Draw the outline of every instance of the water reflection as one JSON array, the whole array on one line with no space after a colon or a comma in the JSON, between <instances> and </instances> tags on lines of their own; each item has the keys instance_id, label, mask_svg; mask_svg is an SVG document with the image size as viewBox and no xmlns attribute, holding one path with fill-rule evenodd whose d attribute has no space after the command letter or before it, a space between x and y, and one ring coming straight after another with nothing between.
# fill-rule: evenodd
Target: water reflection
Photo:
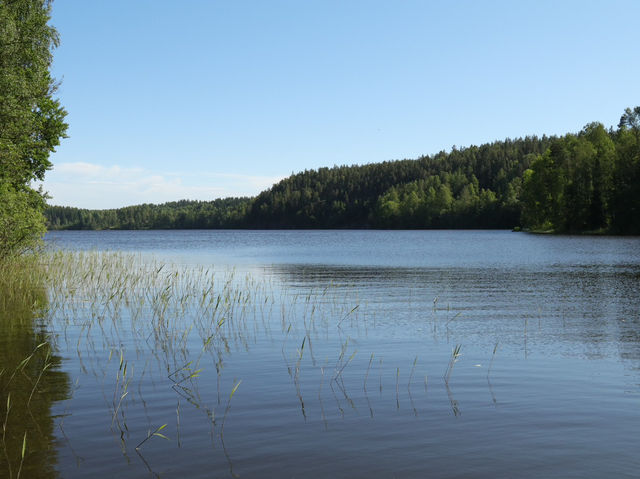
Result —
<instances>
[{"instance_id":1,"label":"water reflection","mask_svg":"<svg viewBox=\"0 0 640 479\"><path fill-rule=\"evenodd\" d=\"M275 477L350 477L355 470L363 477L511 477L515 470L524 477L571 475L590 476L625 475L636 462L637 374L622 369L638 366L638 267L618 260L611 265L557 263L478 266L414 267L337 266L297 264L250 264L259 281L245 280L242 266L235 275L239 288L228 286L227 278L202 285L199 276L154 266L137 274L129 261L123 269L130 287L121 287L121 271L110 272L111 258L96 270L112 282L97 290L80 272L75 296L60 295L54 323L69 371L82 370L82 387L72 398L65 427L86 460L76 473L101 476L148 475ZM73 462L65 448L60 453L61 475L73 475ZM451 370L446 363L455 344L463 344L461 361ZM140 461L132 450L156 430L170 439L154 437L143 444Z\"/></svg>"},{"instance_id":2,"label":"water reflection","mask_svg":"<svg viewBox=\"0 0 640 479\"><path fill-rule=\"evenodd\" d=\"M59 369L61 360L53 347L46 329L38 320L47 301L43 286L36 280L31 272L26 272L24 278L16 277L22 272L14 270L0 278L0 423L2 435L0 446L0 477L32 477L45 478L58 476L55 469L57 460L55 437L56 421L51 412L53 403L66 399L71 391L68 376Z\"/></svg>"},{"instance_id":3,"label":"water reflection","mask_svg":"<svg viewBox=\"0 0 640 479\"><path fill-rule=\"evenodd\" d=\"M425 318L432 320L431 334L449 341L472 342L487 348L498 342L511 350L518 349L526 356L532 353L553 353L588 358L620 357L640 363L639 313L637 309L637 299L640 295L640 266L634 264L565 266L553 265L542 269L480 268L397 268L286 264L280 264L267 267L267 273L276 276L288 287L303 291L318 290L331 284L335 294L350 295L365 305L376 318L375 326L394 336L404 330L414 334L425 330Z\"/></svg>"}]
</instances>

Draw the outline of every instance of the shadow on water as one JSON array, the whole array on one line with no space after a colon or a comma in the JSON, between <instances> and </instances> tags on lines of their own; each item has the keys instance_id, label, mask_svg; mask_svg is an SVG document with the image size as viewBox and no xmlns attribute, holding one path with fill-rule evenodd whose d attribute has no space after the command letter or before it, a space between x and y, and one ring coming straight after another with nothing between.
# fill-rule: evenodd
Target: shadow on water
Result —
<instances>
[{"instance_id":1,"label":"shadow on water","mask_svg":"<svg viewBox=\"0 0 640 479\"><path fill-rule=\"evenodd\" d=\"M57 477L56 467L57 457L55 439L55 419L51 413L52 405L68 396L70 389L68 376L59 370L60 360L49 340L47 329L38 321L47 304L46 293L35 263L28 261L20 264L0 265L0 477L15 478L20 477L37 478Z\"/></svg>"}]
</instances>

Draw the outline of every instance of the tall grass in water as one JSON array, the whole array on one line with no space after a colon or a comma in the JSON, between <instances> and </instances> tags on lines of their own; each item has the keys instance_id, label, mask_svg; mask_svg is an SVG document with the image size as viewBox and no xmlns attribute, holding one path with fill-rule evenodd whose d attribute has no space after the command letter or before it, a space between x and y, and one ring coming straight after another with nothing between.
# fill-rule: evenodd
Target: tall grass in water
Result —
<instances>
[{"instance_id":1,"label":"tall grass in water","mask_svg":"<svg viewBox=\"0 0 640 479\"><path fill-rule=\"evenodd\" d=\"M55 401L63 399L68 395L69 381L65 374L57 370L60 360L51 344L42 320L48 304L46 290L45 271L40 256L33 255L0 262L0 477L18 478L23 477L46 477L52 475L55 462L55 451L51 445L54 433L54 422L50 415L51 406Z\"/></svg>"},{"instance_id":2,"label":"tall grass in water","mask_svg":"<svg viewBox=\"0 0 640 479\"><path fill-rule=\"evenodd\" d=\"M21 287L14 294L30 313L29 326L41 323L57 338L55 344L45 338L33 343L14 364L34 353L39 358L40 369L34 371L24 403L35 402L41 385L55 370L55 347L64 348L72 356L75 352L84 377L94 375L96 385L102 388L107 414L95 422L118 438L123 454L169 447L165 441L153 441L175 426L177 448L188 441L192 431L184 430L188 414L201 415L205 427L210 427L211 443L224 445L224 426L231 433L232 423L231 399L252 388L253 377L231 379L225 375L234 354L249 352L256 342L269 343L275 353L281 352L303 415L313 414L316 405L326 426L327 418L322 400L331 394L342 416L344 401L356 412L356 402L364 399L353 385L360 383L372 418L373 412L366 389L372 387L370 373L379 375L379 395L394 396L398 410L406 393L417 416L411 395L414 376L419 373L418 357L411 355L407 365L388 362L386 385L395 380L395 388L383 388L383 360L377 353L357 354L359 326L368 313L367 307L329 287L314 293L276 289L267 281L259 281L231 270L215 272L208 268L161 264L151 259L129 254L111 253L53 252L34 261L34 269L25 269L26 281L32 274L34 298L23 300ZM6 454L10 457L13 477L24 461L23 477L28 469L34 434L16 429L7 440ZM159 408L145 394L153 394L159 387L175 395L171 410ZM318 403L303 400L303 393L313 386L309 378L319 379ZM400 396L400 365L408 374L407 392ZM444 379L448 383L460 348L452 357ZM12 405L8 415L10 423L15 410ZM21 457L23 443L26 453ZM326 374L327 386L323 389Z\"/></svg>"},{"instance_id":3,"label":"tall grass in water","mask_svg":"<svg viewBox=\"0 0 640 479\"><path fill-rule=\"evenodd\" d=\"M444 376L445 383L448 385L451 376L453 372L453 368L458 361L461 355L461 345L459 344L454 347L454 348L446 370Z\"/></svg>"}]
</instances>

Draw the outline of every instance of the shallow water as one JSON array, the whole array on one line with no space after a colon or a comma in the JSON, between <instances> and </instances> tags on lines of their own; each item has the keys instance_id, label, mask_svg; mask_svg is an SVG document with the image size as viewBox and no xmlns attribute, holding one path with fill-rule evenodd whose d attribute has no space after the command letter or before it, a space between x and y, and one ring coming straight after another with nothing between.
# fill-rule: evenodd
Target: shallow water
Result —
<instances>
[{"instance_id":1,"label":"shallow water","mask_svg":"<svg viewBox=\"0 0 640 479\"><path fill-rule=\"evenodd\" d=\"M188 297L167 316L123 302L116 312L100 294L59 311L52 307L41 327L52 339L66 391L50 399L51 454L41 456L50 477L149 477L531 477L637 477L640 416L640 238L540 236L494 231L107 231L49 233L46 240L53 248L129 252L139 256L136 262L158 261L175 265L158 272L210 270L217 279L214 287L251 293L236 298L210 348L203 346L204 314ZM147 435L165 423L161 433L134 449ZM461 355L451 364L452 349L460 344ZM49 301L66 301L54 290ZM126 363L130 371L124 379L121 366Z\"/></svg>"}]
</instances>

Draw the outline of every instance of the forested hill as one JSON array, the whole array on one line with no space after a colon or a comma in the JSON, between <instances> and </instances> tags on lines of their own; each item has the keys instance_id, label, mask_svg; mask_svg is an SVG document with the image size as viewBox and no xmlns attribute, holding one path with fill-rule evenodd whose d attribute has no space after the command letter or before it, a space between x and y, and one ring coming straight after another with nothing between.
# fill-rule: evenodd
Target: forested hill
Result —
<instances>
[{"instance_id":1,"label":"forested hill","mask_svg":"<svg viewBox=\"0 0 640 479\"><path fill-rule=\"evenodd\" d=\"M414 160L403 160L354 166L343 166L304 171L283 180L254 198L230 198L211 201L180 201L158 205L146 204L107 210L92 210L52 206L45 212L51 229L111 229L230 228L420 228L430 227L491 228L510 228L518 224L520 215L518 200L523 173L534 159L550 146L551 138L528 137L444 152Z\"/></svg>"},{"instance_id":2,"label":"forested hill","mask_svg":"<svg viewBox=\"0 0 640 479\"><path fill-rule=\"evenodd\" d=\"M208 202L182 201L160 205L141 205L112 210L85 210L51 206L46 213L51 229L108 229L191 228L511 228L518 226L539 230L562 232L598 231L631 234L640 234L640 107L625 110L617 129L606 130L601 123L589 123L581 132L560 137L529 137L452 150L417 159L309 170L288 177L254 198L228 198Z\"/></svg>"},{"instance_id":3,"label":"forested hill","mask_svg":"<svg viewBox=\"0 0 640 479\"><path fill-rule=\"evenodd\" d=\"M551 145L551 138L528 137L523 139L503 141L444 152L414 160L394 161L356 166L346 166L306 171L291 176L258 195L252 204L247 219L250 224L262 228L294 227L329 228L364 227L387 228L441 228L448 227L471 228L510 228L518 224L520 213L517 199L521 186L522 175L536 156L544 152Z\"/></svg>"}]
</instances>

